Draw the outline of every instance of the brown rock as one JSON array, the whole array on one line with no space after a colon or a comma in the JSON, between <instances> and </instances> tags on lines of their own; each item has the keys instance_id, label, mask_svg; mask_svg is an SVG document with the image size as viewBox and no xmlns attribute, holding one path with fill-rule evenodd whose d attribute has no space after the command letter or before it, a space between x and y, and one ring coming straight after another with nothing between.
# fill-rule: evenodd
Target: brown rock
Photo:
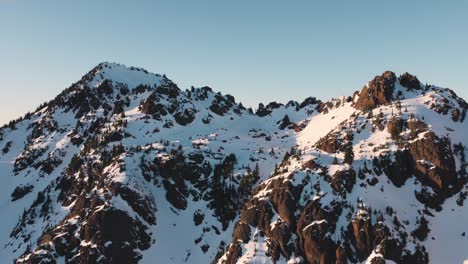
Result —
<instances>
[{"instance_id":1,"label":"brown rock","mask_svg":"<svg viewBox=\"0 0 468 264\"><path fill-rule=\"evenodd\" d=\"M342 246L338 246L335 252L336 257L335 258L335 264L346 264L348 263L348 259L347 257L345 248L342 247Z\"/></svg>"},{"instance_id":2,"label":"brown rock","mask_svg":"<svg viewBox=\"0 0 468 264\"><path fill-rule=\"evenodd\" d=\"M331 180L330 184L334 191L343 194L346 190L346 192L351 193L355 183L356 183L356 174L354 170L350 169L351 170L338 171L334 174Z\"/></svg>"},{"instance_id":3,"label":"brown rock","mask_svg":"<svg viewBox=\"0 0 468 264\"><path fill-rule=\"evenodd\" d=\"M328 221L321 221L311 226L306 226L306 228L302 230L303 246L304 253L306 258L309 263L333 263L335 259L336 250L335 245L331 238L326 235L328 231Z\"/></svg>"},{"instance_id":4,"label":"brown rock","mask_svg":"<svg viewBox=\"0 0 468 264\"><path fill-rule=\"evenodd\" d=\"M241 243L237 241L233 241L233 242L228 249L226 253L226 257L225 261L221 262L224 264L236 264L238 259L238 258L242 256L242 250Z\"/></svg>"},{"instance_id":5,"label":"brown rock","mask_svg":"<svg viewBox=\"0 0 468 264\"><path fill-rule=\"evenodd\" d=\"M403 120L401 118L393 117L388 121L387 126L387 130L391 135L392 139L394 140L398 139L400 134L403 130L404 124Z\"/></svg>"},{"instance_id":6,"label":"brown rock","mask_svg":"<svg viewBox=\"0 0 468 264\"><path fill-rule=\"evenodd\" d=\"M288 224L283 221L279 218L276 225L274 227L271 231L270 233L270 237L275 240L277 244L279 249L280 250L282 255L286 256L286 259L290 257L292 253L288 246L288 244L291 238L292 234Z\"/></svg>"},{"instance_id":7,"label":"brown rock","mask_svg":"<svg viewBox=\"0 0 468 264\"><path fill-rule=\"evenodd\" d=\"M423 162L416 162L416 168L415 172L417 177L424 183L426 183L440 190L445 189L456 181L456 174L455 163L451 148L451 144L449 140L445 138L443 139L439 138L432 132L427 132L424 136L424 138L416 141L409 145L409 150L415 161L425 161Z\"/></svg>"},{"instance_id":8,"label":"brown rock","mask_svg":"<svg viewBox=\"0 0 468 264\"><path fill-rule=\"evenodd\" d=\"M380 105L385 105L390 103L392 99L396 78L395 74L391 71L387 71L381 75L374 78L368 85L363 88L355 105L355 108L364 111L368 111Z\"/></svg>"},{"instance_id":9,"label":"brown rock","mask_svg":"<svg viewBox=\"0 0 468 264\"><path fill-rule=\"evenodd\" d=\"M250 239L251 234L250 230L250 226L248 224L240 222L238 222L234 230L233 237L233 241L237 241L240 240L244 243L247 243Z\"/></svg>"},{"instance_id":10,"label":"brown rock","mask_svg":"<svg viewBox=\"0 0 468 264\"><path fill-rule=\"evenodd\" d=\"M457 107L456 109L452 110L452 119L454 122L458 122L459 121L461 112L460 111Z\"/></svg>"},{"instance_id":11,"label":"brown rock","mask_svg":"<svg viewBox=\"0 0 468 264\"><path fill-rule=\"evenodd\" d=\"M407 121L407 125L408 127L413 133L417 134L419 133L427 130L427 124L424 122L420 120L415 119L411 119Z\"/></svg>"},{"instance_id":12,"label":"brown rock","mask_svg":"<svg viewBox=\"0 0 468 264\"><path fill-rule=\"evenodd\" d=\"M360 261L364 261L371 253L373 249L373 238L372 225L370 217L365 211L364 209L360 209L360 213L351 221L352 228L355 244L356 250Z\"/></svg>"},{"instance_id":13,"label":"brown rock","mask_svg":"<svg viewBox=\"0 0 468 264\"><path fill-rule=\"evenodd\" d=\"M336 153L339 149L340 151L341 145L340 141L338 138L338 134L336 133L329 133L324 137L319 140L316 144L316 147L328 153Z\"/></svg>"}]
</instances>

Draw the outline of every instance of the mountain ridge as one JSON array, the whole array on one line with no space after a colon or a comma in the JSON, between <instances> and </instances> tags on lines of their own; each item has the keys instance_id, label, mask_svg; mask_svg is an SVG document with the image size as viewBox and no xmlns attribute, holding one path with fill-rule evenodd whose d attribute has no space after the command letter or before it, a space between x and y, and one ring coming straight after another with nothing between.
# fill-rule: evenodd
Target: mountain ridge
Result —
<instances>
[{"instance_id":1,"label":"mountain ridge","mask_svg":"<svg viewBox=\"0 0 468 264\"><path fill-rule=\"evenodd\" d=\"M74 263L151 263L152 259L176 263L235 263L239 262L314 263L344 263L390 261L401 263L441 262L434 253L439 240L427 238L431 232L445 242L438 219L447 219L445 206L467 219L463 203L466 196L465 128L466 102L451 90L423 84L408 72L399 77L388 71L376 77L355 94L323 102L313 97L297 102L260 104L255 112L236 102L233 96L220 94L207 87L182 90L164 75L152 74L143 69L112 63L101 63L51 101L40 106L38 110L0 128L0 171L5 180L0 201L0 208L9 213L0 232L0 259L22 263L59 262ZM464 260L463 252L452 252L452 260ZM465 232L460 224L452 223L453 231ZM405 197L411 206L402 205L397 197ZM397 204L403 209L385 207L386 202ZM376 195L384 190L391 194L382 198ZM409 208L416 208L417 214L409 213ZM459 240L459 246L467 245L465 240ZM401 217L395 221L390 215Z\"/></svg>"}]
</instances>

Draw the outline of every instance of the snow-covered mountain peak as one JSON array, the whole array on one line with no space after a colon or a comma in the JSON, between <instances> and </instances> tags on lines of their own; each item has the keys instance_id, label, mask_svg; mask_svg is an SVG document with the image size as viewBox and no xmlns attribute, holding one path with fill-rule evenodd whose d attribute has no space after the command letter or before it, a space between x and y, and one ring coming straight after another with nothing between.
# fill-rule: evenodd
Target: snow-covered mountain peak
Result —
<instances>
[{"instance_id":1,"label":"snow-covered mountain peak","mask_svg":"<svg viewBox=\"0 0 468 264\"><path fill-rule=\"evenodd\" d=\"M83 78L87 85L91 88L97 88L104 80L109 80L116 84L122 84L127 86L127 88L131 90L135 88L140 85L144 85L152 87L158 86L165 83L170 82L166 77L159 74L150 73L146 70L142 68L132 67L128 67L122 64L105 62L99 64L95 67L86 75Z\"/></svg>"},{"instance_id":2,"label":"snow-covered mountain peak","mask_svg":"<svg viewBox=\"0 0 468 264\"><path fill-rule=\"evenodd\" d=\"M390 105L406 99L412 99L425 97L429 93L434 97L440 97L443 104L451 102L457 103L463 107L466 103L463 99L458 97L455 92L447 88L442 88L435 86L421 83L417 77L407 72L397 77L395 73L391 71L387 71L382 74L377 76L361 89L361 91L355 93L353 100L355 109L367 112L372 110L380 106Z\"/></svg>"}]
</instances>

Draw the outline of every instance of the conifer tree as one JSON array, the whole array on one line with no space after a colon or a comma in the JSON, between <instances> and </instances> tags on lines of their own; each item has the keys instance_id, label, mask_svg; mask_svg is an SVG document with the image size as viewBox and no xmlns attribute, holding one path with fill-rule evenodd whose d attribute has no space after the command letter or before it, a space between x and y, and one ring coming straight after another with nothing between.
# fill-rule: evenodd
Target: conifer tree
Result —
<instances>
[{"instance_id":1,"label":"conifer tree","mask_svg":"<svg viewBox=\"0 0 468 264\"><path fill-rule=\"evenodd\" d=\"M354 154L353 149L351 144L349 144L346 148L345 150L344 163L351 165L353 162L354 158Z\"/></svg>"}]
</instances>

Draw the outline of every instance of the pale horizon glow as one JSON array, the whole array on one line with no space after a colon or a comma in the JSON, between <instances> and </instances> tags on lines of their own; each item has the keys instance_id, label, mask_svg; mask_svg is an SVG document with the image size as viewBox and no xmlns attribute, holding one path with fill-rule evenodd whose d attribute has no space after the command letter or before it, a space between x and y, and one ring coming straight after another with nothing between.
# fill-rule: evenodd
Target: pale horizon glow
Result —
<instances>
[{"instance_id":1,"label":"pale horizon glow","mask_svg":"<svg viewBox=\"0 0 468 264\"><path fill-rule=\"evenodd\" d=\"M409 72L417 76L422 82L450 88L463 98L468 98L468 33L466 29L468 1L458 0L447 2L433 0L380 2L368 0L337 3L304 1L285 2L279 1L238 1L232 2L203 0L194 2L162 1L74 1L45 0L41 1L13 0L0 2L0 58L0 107L0 125L35 109L42 102L49 101L99 63L106 61L144 68L151 72L165 74L183 89L210 85L215 91L230 94L245 105L255 107L260 103L298 101L310 96L323 100L344 95L351 95L375 76L387 70L393 71L398 75Z\"/></svg>"}]
</instances>

